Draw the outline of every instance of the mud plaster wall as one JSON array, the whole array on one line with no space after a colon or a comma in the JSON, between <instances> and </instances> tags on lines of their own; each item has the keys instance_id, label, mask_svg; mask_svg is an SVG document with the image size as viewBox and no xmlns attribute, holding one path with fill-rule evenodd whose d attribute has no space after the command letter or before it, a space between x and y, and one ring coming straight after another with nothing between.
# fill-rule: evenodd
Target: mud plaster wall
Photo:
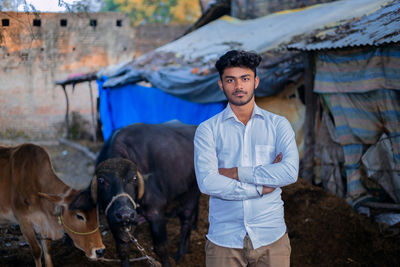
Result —
<instances>
[{"instance_id":1,"label":"mud plaster wall","mask_svg":"<svg viewBox=\"0 0 400 267\"><path fill-rule=\"evenodd\" d=\"M129 19L120 13L44 13L36 14L30 13L0 12L0 137L15 136L20 135L34 139L45 138L56 138L65 134L65 117L66 103L64 94L61 87L55 85L53 81L66 79L69 75L94 71L110 65L121 63L170 41L181 34L179 27L176 33L170 30L170 35L160 35L164 38L149 36L145 37L152 41L145 41L145 47L141 47L141 43L137 42L137 29L131 27ZM71 86L67 87L70 103L70 112L78 112L86 121L91 121L91 114L90 93L88 83L80 83L72 90ZM97 85L92 81L92 90L95 100L97 96ZM33 25L33 20L40 21L40 27ZM61 20L67 21L67 26L61 26ZM7 19L9 25L5 27Z\"/></svg>"},{"instance_id":2,"label":"mud plaster wall","mask_svg":"<svg viewBox=\"0 0 400 267\"><path fill-rule=\"evenodd\" d=\"M135 27L135 56L141 55L174 40L182 36L189 26L190 25L176 25L154 24L146 24Z\"/></svg>"}]
</instances>

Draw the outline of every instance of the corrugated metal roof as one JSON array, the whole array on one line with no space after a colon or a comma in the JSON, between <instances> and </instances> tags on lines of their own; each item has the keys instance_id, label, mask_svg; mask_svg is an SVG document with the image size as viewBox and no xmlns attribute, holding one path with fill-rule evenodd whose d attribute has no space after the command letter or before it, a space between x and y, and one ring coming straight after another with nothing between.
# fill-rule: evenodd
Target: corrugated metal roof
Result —
<instances>
[{"instance_id":1,"label":"corrugated metal roof","mask_svg":"<svg viewBox=\"0 0 400 267\"><path fill-rule=\"evenodd\" d=\"M182 57L187 62L208 62L216 59L228 50L233 48L251 50L260 53L277 48L284 44L291 42L294 36L310 34L315 30L340 21L345 21L368 14L380 8L383 4L391 2L386 0L344 0L315 5L307 8L275 13L267 16L251 20L241 20L225 16L200 28L195 31L180 38L155 50L155 52L167 53L170 52L174 54L178 57Z\"/></svg>"},{"instance_id":2,"label":"corrugated metal roof","mask_svg":"<svg viewBox=\"0 0 400 267\"><path fill-rule=\"evenodd\" d=\"M332 49L351 47L372 45L376 46L388 43L395 43L400 41L400 2L396 0L385 5L373 12L358 19L353 19L343 24L317 31L305 37L299 42L290 44L287 48L292 49L305 50L309 51L313 50Z\"/></svg>"},{"instance_id":3,"label":"corrugated metal roof","mask_svg":"<svg viewBox=\"0 0 400 267\"><path fill-rule=\"evenodd\" d=\"M214 65L219 56L231 49L242 49L254 51L263 55L263 64L260 68L269 74L264 87L268 94L272 91L276 92L285 83L300 72L301 65L297 53L287 53L286 46L296 37L306 36L321 28L358 18L377 10L383 5L392 1L390 0L341 0L300 9L283 11L252 20L241 20L225 16L202 27L176 40L118 67L105 70L98 74L107 76L108 80L102 85L108 88L146 80L156 87L166 92L183 98L187 96L192 101L206 103L212 97L214 101L221 101L214 97L216 89L219 93L221 98L226 99L214 81L215 88L207 84L211 78L218 79ZM256 94L261 95L260 88Z\"/></svg>"}]
</instances>

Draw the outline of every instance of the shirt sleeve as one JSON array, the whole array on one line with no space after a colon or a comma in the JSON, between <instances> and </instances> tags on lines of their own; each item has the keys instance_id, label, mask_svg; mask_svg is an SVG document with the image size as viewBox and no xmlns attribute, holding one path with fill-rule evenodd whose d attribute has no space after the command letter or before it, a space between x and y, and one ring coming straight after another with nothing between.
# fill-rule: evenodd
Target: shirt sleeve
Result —
<instances>
[{"instance_id":1,"label":"shirt sleeve","mask_svg":"<svg viewBox=\"0 0 400 267\"><path fill-rule=\"evenodd\" d=\"M201 124L196 131L194 142L194 162L197 182L200 190L202 193L217 197L226 200L243 200L253 198L257 198L262 195L258 192L262 192L262 186L256 186L256 185L243 182L220 175L218 171L218 159L216 153L216 144L211 130L202 124Z\"/></svg>"},{"instance_id":2,"label":"shirt sleeve","mask_svg":"<svg viewBox=\"0 0 400 267\"><path fill-rule=\"evenodd\" d=\"M277 155L280 151L282 154L282 161L278 163L247 167L238 167L238 177L241 182L258 185L263 185L274 188L288 185L297 181L299 165L299 154L297 148L295 137L295 134L288 120L284 118L278 122L276 130L277 134L275 146Z\"/></svg>"}]
</instances>

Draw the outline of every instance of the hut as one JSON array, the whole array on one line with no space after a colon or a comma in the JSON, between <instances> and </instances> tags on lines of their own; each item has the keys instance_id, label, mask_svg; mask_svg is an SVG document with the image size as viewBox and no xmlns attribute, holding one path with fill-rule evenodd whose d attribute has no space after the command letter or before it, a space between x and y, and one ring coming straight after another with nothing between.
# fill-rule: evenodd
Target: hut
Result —
<instances>
[{"instance_id":1,"label":"hut","mask_svg":"<svg viewBox=\"0 0 400 267\"><path fill-rule=\"evenodd\" d=\"M305 99L306 103L305 142L302 177L317 184L320 180L325 188L343 198L357 209L376 207L400 211L400 147L400 2L392 1L360 18L352 19L341 25L335 25L318 30L289 45L289 49L303 52L305 65Z\"/></svg>"}]
</instances>

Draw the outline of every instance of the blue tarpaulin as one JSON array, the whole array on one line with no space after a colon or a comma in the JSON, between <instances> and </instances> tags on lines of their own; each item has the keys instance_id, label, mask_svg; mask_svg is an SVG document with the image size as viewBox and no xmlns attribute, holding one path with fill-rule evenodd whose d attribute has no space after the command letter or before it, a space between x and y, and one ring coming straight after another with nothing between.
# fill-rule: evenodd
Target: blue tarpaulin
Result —
<instances>
[{"instance_id":1,"label":"blue tarpaulin","mask_svg":"<svg viewBox=\"0 0 400 267\"><path fill-rule=\"evenodd\" d=\"M113 131L128 125L139 122L148 123L161 123L172 120L178 120L183 123L197 125L223 110L226 105L226 101L205 104L190 102L173 96L153 87L146 87L136 84L128 84L110 89L111 88L102 88L106 78L97 80L99 93L100 103L99 110L102 123L102 130L105 141L110 137Z\"/></svg>"}]
</instances>

